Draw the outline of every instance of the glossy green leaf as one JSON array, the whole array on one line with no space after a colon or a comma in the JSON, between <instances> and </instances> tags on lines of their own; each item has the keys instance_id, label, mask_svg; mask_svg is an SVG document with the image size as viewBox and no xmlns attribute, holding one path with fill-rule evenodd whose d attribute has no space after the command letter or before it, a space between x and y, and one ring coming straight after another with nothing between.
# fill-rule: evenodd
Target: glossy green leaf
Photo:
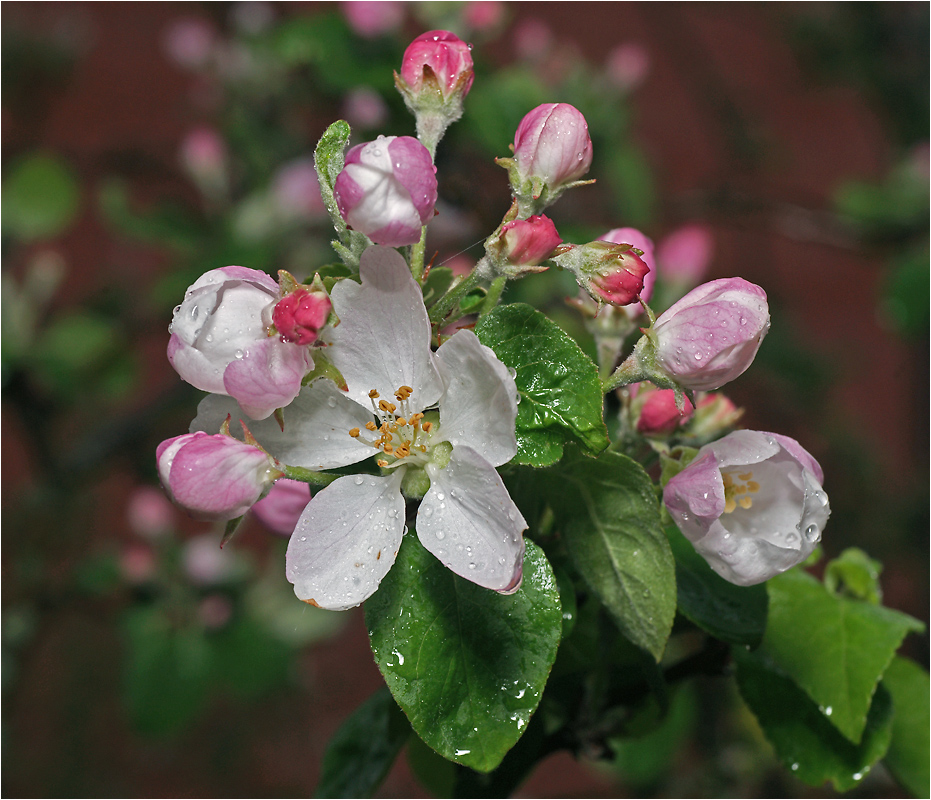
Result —
<instances>
[{"instance_id":1,"label":"glossy green leaf","mask_svg":"<svg viewBox=\"0 0 931 800\"><path fill-rule=\"evenodd\" d=\"M897 655L884 674L882 684L891 694L894 706L892 741L883 762L899 782L916 797L926 797L931 795L931 776L929 772L929 752L931 748L931 719L929 713L929 676L917 663Z\"/></svg>"},{"instance_id":2,"label":"glossy green leaf","mask_svg":"<svg viewBox=\"0 0 931 800\"><path fill-rule=\"evenodd\" d=\"M543 552L528 539L520 591L508 597L478 586L452 573L426 551L412 532L405 536L396 563L374 596L365 603L366 618L374 657L391 691L419 736L442 756L482 772L493 770L521 735L538 704L555 657L561 634L562 617L556 580Z\"/></svg>"},{"instance_id":3,"label":"glossy green leaf","mask_svg":"<svg viewBox=\"0 0 931 800\"><path fill-rule=\"evenodd\" d=\"M666 531L676 561L676 579L679 612L693 623L722 641L756 647L761 641L766 628L768 601L767 589L764 585L743 587L732 584L715 573L676 527L670 526Z\"/></svg>"},{"instance_id":4,"label":"glossy green leaf","mask_svg":"<svg viewBox=\"0 0 931 800\"><path fill-rule=\"evenodd\" d=\"M812 576L796 568L768 581L769 609L767 629L760 652L808 694L834 726L855 745L861 740L875 688L906 634L924 628L920 622L902 613L880 606L832 594Z\"/></svg>"},{"instance_id":5,"label":"glossy green leaf","mask_svg":"<svg viewBox=\"0 0 931 800\"><path fill-rule=\"evenodd\" d=\"M360 706L342 725L329 743L323 759L321 778L314 797L349 798L370 797L376 791L410 735L410 726L388 690L383 686Z\"/></svg>"},{"instance_id":6,"label":"glossy green leaf","mask_svg":"<svg viewBox=\"0 0 931 800\"><path fill-rule=\"evenodd\" d=\"M2 223L3 233L27 240L58 236L71 224L79 208L80 194L78 183L70 168L56 155L36 154L21 159L5 172L2 188L2 200L3 208Z\"/></svg>"},{"instance_id":7,"label":"glossy green leaf","mask_svg":"<svg viewBox=\"0 0 931 800\"><path fill-rule=\"evenodd\" d=\"M676 609L675 565L668 541L660 523L658 503L652 482L639 464L622 454L607 451L595 460L573 453L547 474L548 498L555 517L555 524L580 574L609 610L621 630L629 640L659 660L670 632Z\"/></svg>"},{"instance_id":8,"label":"glossy green leaf","mask_svg":"<svg viewBox=\"0 0 931 800\"><path fill-rule=\"evenodd\" d=\"M492 348L500 360L515 372L515 381L520 394L516 424L518 451L515 462L538 467L551 465L560 459L566 442L575 442L593 455L608 446L607 431L602 416L603 396L596 366L561 328L530 306L521 303L496 308L477 323L475 331L482 343Z\"/></svg>"},{"instance_id":9,"label":"glossy green leaf","mask_svg":"<svg viewBox=\"0 0 931 800\"><path fill-rule=\"evenodd\" d=\"M858 548L846 548L839 557L830 561L825 568L824 583L827 589L834 593L842 593L850 597L876 604L881 601L882 594L878 579L882 569L881 563L871 558L863 551Z\"/></svg>"},{"instance_id":10,"label":"glossy green leaf","mask_svg":"<svg viewBox=\"0 0 931 800\"><path fill-rule=\"evenodd\" d=\"M764 659L741 648L734 648L738 685L741 695L756 717L779 759L801 780L816 787L830 780L838 791L847 791L855 786L888 749L892 735L893 709L889 694L882 687L878 688L865 721L860 742L856 745L843 737L805 693L790 680L767 665Z\"/></svg>"}]
</instances>

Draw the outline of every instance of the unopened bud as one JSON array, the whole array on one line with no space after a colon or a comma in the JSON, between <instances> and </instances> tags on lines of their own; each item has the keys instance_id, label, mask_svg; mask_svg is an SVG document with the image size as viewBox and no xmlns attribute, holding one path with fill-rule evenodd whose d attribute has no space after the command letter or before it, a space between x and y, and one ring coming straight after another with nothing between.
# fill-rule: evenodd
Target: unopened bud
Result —
<instances>
[{"instance_id":1,"label":"unopened bud","mask_svg":"<svg viewBox=\"0 0 931 800\"><path fill-rule=\"evenodd\" d=\"M644 280L649 268L630 245L596 241L581 246L571 246L561 253L553 256L553 260L560 266L573 272L580 286L591 294L596 301L617 306L624 306L636 301L643 288Z\"/></svg>"},{"instance_id":2,"label":"unopened bud","mask_svg":"<svg viewBox=\"0 0 931 800\"><path fill-rule=\"evenodd\" d=\"M326 323L332 306L328 296L322 291L311 290L307 287L299 285L295 290L278 301L272 312L272 320L282 341L300 345L313 344L317 339L320 331Z\"/></svg>"}]
</instances>

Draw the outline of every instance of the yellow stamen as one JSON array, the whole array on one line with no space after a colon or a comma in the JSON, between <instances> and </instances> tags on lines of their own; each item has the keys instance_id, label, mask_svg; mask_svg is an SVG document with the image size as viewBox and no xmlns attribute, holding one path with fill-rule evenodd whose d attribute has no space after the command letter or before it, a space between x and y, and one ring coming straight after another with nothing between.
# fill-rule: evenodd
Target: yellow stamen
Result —
<instances>
[{"instance_id":1,"label":"yellow stamen","mask_svg":"<svg viewBox=\"0 0 931 800\"><path fill-rule=\"evenodd\" d=\"M747 481L751 480L753 476L753 472L750 472L746 473L737 475L739 479L746 482Z\"/></svg>"},{"instance_id":2,"label":"yellow stamen","mask_svg":"<svg viewBox=\"0 0 931 800\"><path fill-rule=\"evenodd\" d=\"M401 427L405 426L409 424L407 420L406 420L402 417L397 417L396 420L396 425L400 427Z\"/></svg>"},{"instance_id":3,"label":"yellow stamen","mask_svg":"<svg viewBox=\"0 0 931 800\"><path fill-rule=\"evenodd\" d=\"M376 464L380 467L385 467L389 466L389 462L388 461L383 459L379 459Z\"/></svg>"},{"instance_id":4,"label":"yellow stamen","mask_svg":"<svg viewBox=\"0 0 931 800\"><path fill-rule=\"evenodd\" d=\"M395 395L399 401L408 399L413 392L413 388L405 385L400 386Z\"/></svg>"},{"instance_id":5,"label":"yellow stamen","mask_svg":"<svg viewBox=\"0 0 931 800\"><path fill-rule=\"evenodd\" d=\"M752 498L748 497L742 497L738 500L738 504L745 509L749 509L752 505Z\"/></svg>"},{"instance_id":6,"label":"yellow stamen","mask_svg":"<svg viewBox=\"0 0 931 800\"><path fill-rule=\"evenodd\" d=\"M359 437L361 432L359 427L354 427L349 431L349 435L354 438L358 438Z\"/></svg>"},{"instance_id":7,"label":"yellow stamen","mask_svg":"<svg viewBox=\"0 0 931 800\"><path fill-rule=\"evenodd\" d=\"M432 429L432 423L428 421L429 422L425 422L421 425L422 429L425 433L429 433Z\"/></svg>"},{"instance_id":8,"label":"yellow stamen","mask_svg":"<svg viewBox=\"0 0 931 800\"><path fill-rule=\"evenodd\" d=\"M733 498L727 498L725 504L725 513L732 513L736 509L737 505Z\"/></svg>"},{"instance_id":9,"label":"yellow stamen","mask_svg":"<svg viewBox=\"0 0 931 800\"><path fill-rule=\"evenodd\" d=\"M379 409L384 412L389 413L394 413L397 407L396 405L385 400L380 400L378 404Z\"/></svg>"},{"instance_id":10,"label":"yellow stamen","mask_svg":"<svg viewBox=\"0 0 931 800\"><path fill-rule=\"evenodd\" d=\"M760 487L759 483L754 481L750 481L746 484L747 490L751 493L755 493L759 491Z\"/></svg>"},{"instance_id":11,"label":"yellow stamen","mask_svg":"<svg viewBox=\"0 0 931 800\"><path fill-rule=\"evenodd\" d=\"M375 421L370 421L365 424L366 429L373 432L377 430L378 426L373 422Z\"/></svg>"},{"instance_id":12,"label":"yellow stamen","mask_svg":"<svg viewBox=\"0 0 931 800\"><path fill-rule=\"evenodd\" d=\"M380 396L378 392L376 390L372 389L369 393L369 397L373 399L375 399L379 397Z\"/></svg>"}]
</instances>

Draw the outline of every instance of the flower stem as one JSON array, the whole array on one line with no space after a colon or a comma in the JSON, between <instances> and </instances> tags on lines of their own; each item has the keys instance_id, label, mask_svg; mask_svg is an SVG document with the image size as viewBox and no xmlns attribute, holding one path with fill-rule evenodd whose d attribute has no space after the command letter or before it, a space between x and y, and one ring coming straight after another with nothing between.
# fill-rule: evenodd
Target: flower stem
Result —
<instances>
[{"instance_id":1,"label":"flower stem","mask_svg":"<svg viewBox=\"0 0 931 800\"><path fill-rule=\"evenodd\" d=\"M306 468L287 465L283 465L286 478L303 482L317 486L327 486L341 476L329 473L312 471Z\"/></svg>"},{"instance_id":2,"label":"flower stem","mask_svg":"<svg viewBox=\"0 0 931 800\"><path fill-rule=\"evenodd\" d=\"M410 267L413 276L418 283L422 282L424 270L426 230L426 226L423 226L420 240L411 247L411 260Z\"/></svg>"},{"instance_id":3,"label":"flower stem","mask_svg":"<svg viewBox=\"0 0 931 800\"><path fill-rule=\"evenodd\" d=\"M460 282L449 289L446 294L437 301L430 310L429 315L431 323L441 322L466 294L478 285L480 279L475 269L469 275Z\"/></svg>"},{"instance_id":4,"label":"flower stem","mask_svg":"<svg viewBox=\"0 0 931 800\"><path fill-rule=\"evenodd\" d=\"M498 303L505 287L507 279L505 276L499 276L492 281L481 307L479 314L480 317L489 313Z\"/></svg>"}]
</instances>

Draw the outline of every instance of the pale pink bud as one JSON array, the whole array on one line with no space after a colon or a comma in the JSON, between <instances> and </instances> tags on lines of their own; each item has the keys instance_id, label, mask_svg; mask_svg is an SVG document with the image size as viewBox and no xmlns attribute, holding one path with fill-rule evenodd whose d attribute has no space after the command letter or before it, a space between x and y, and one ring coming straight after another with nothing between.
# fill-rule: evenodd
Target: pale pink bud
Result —
<instances>
[{"instance_id":1,"label":"pale pink bud","mask_svg":"<svg viewBox=\"0 0 931 800\"><path fill-rule=\"evenodd\" d=\"M256 446L245 443L225 434L209 435L203 432L195 432L164 441L158 447L156 453L159 478L171 500L197 518L229 521L243 515L283 473L276 460Z\"/></svg>"},{"instance_id":2,"label":"pale pink bud","mask_svg":"<svg viewBox=\"0 0 931 800\"><path fill-rule=\"evenodd\" d=\"M706 283L693 290L662 314L652 328L650 337L654 346L657 367L684 388L698 390L716 389L739 376L750 366L769 327L769 314L765 292L759 287L740 278L725 278Z\"/></svg>"},{"instance_id":3,"label":"pale pink bud","mask_svg":"<svg viewBox=\"0 0 931 800\"><path fill-rule=\"evenodd\" d=\"M325 292L312 290L300 285L295 291L281 299L275 306L272 312L272 320L283 341L299 345L313 344L317 339L320 331L326 323L332 306Z\"/></svg>"},{"instance_id":4,"label":"pale pink bud","mask_svg":"<svg viewBox=\"0 0 931 800\"><path fill-rule=\"evenodd\" d=\"M646 436L658 436L667 435L689 420L694 410L692 403L686 397L682 411L677 408L674 389L659 389L648 386L639 393L636 399L636 404L639 408L639 415L636 425L637 430Z\"/></svg>"},{"instance_id":5,"label":"pale pink bud","mask_svg":"<svg viewBox=\"0 0 931 800\"><path fill-rule=\"evenodd\" d=\"M719 392L700 393L697 399L697 406L691 421L690 432L693 436L706 439L719 437L724 432L734 427L743 414L743 409L737 407L727 396Z\"/></svg>"},{"instance_id":6,"label":"pale pink bud","mask_svg":"<svg viewBox=\"0 0 931 800\"><path fill-rule=\"evenodd\" d=\"M301 158L284 165L278 171L272 181L272 194L278 207L285 216L307 220L322 217L326 210L321 194L317 172L312 158Z\"/></svg>"},{"instance_id":7,"label":"pale pink bud","mask_svg":"<svg viewBox=\"0 0 931 800\"><path fill-rule=\"evenodd\" d=\"M536 266L548 258L562 241L553 222L544 215L534 215L525 220L514 220L503 225L501 230L506 258L509 263L518 266Z\"/></svg>"},{"instance_id":8,"label":"pale pink bud","mask_svg":"<svg viewBox=\"0 0 931 800\"><path fill-rule=\"evenodd\" d=\"M187 290L184 301L176 308L169 331L168 358L181 377L200 390L234 397L247 414L255 419L266 418L277 408L286 406L300 391L302 379L314 364L309 348L299 347L267 335L265 314L279 298L278 285L266 273L238 266L230 266L205 273Z\"/></svg>"},{"instance_id":9,"label":"pale pink bud","mask_svg":"<svg viewBox=\"0 0 931 800\"><path fill-rule=\"evenodd\" d=\"M457 91L462 98L470 91L474 77L470 46L449 31L436 30L424 33L413 40L404 53L400 74L413 96L423 91L438 88L445 99Z\"/></svg>"},{"instance_id":10,"label":"pale pink bud","mask_svg":"<svg viewBox=\"0 0 931 800\"><path fill-rule=\"evenodd\" d=\"M396 31L402 23L404 18L404 3L393 0L382 0L370 2L360 0L355 2L343 2L339 5L347 21L354 32L364 38L373 39Z\"/></svg>"},{"instance_id":11,"label":"pale pink bud","mask_svg":"<svg viewBox=\"0 0 931 800\"><path fill-rule=\"evenodd\" d=\"M334 194L342 217L351 228L365 234L375 243L393 247L408 245L419 241L422 228L432 217L437 197L436 169L426 148L413 137L379 137L375 141L353 147L347 154L344 168L337 178L334 187Z\"/></svg>"},{"instance_id":12,"label":"pale pink bud","mask_svg":"<svg viewBox=\"0 0 931 800\"><path fill-rule=\"evenodd\" d=\"M141 487L134 490L130 497L127 509L127 516L130 527L136 535L150 539L156 539L168 532L173 527L175 511L162 492L153 487Z\"/></svg>"},{"instance_id":13,"label":"pale pink bud","mask_svg":"<svg viewBox=\"0 0 931 800\"><path fill-rule=\"evenodd\" d=\"M645 302L650 302L656 278L656 260L654 256L654 244L652 240L637 229L629 228L616 228L603 235L599 240L620 244L627 244L642 251L640 258L650 269L644 277L643 288L639 297ZM636 311L638 314L641 308L638 302Z\"/></svg>"},{"instance_id":14,"label":"pale pink bud","mask_svg":"<svg viewBox=\"0 0 931 800\"><path fill-rule=\"evenodd\" d=\"M293 531L303 511L311 498L310 486L304 482L283 478L278 480L266 496L252 507L252 511L259 520L274 533L288 537Z\"/></svg>"},{"instance_id":15,"label":"pale pink bud","mask_svg":"<svg viewBox=\"0 0 931 800\"><path fill-rule=\"evenodd\" d=\"M830 513L828 498L822 488L823 473L816 460L793 439L773 433L741 430L701 448L693 461L666 485L663 497L667 509L679 528L716 572L731 583L744 586L760 583L804 561L814 551Z\"/></svg>"},{"instance_id":16,"label":"pale pink bud","mask_svg":"<svg viewBox=\"0 0 931 800\"><path fill-rule=\"evenodd\" d=\"M564 103L549 103L537 107L526 115L517 128L514 144L514 156L521 179L526 180L539 179L552 190L564 184L577 180L589 171L592 159L592 145L585 118L575 107Z\"/></svg>"},{"instance_id":17,"label":"pale pink bud","mask_svg":"<svg viewBox=\"0 0 931 800\"><path fill-rule=\"evenodd\" d=\"M627 91L633 90L643 82L649 73L650 65L649 53L643 46L636 42L626 42L616 47L609 53L606 65L606 75L612 83L621 89Z\"/></svg>"},{"instance_id":18,"label":"pale pink bud","mask_svg":"<svg viewBox=\"0 0 931 800\"><path fill-rule=\"evenodd\" d=\"M703 224L692 223L679 228L661 241L657 249L657 260L661 266L664 280L695 285L704 277L712 258L714 243L710 229Z\"/></svg>"}]
</instances>

